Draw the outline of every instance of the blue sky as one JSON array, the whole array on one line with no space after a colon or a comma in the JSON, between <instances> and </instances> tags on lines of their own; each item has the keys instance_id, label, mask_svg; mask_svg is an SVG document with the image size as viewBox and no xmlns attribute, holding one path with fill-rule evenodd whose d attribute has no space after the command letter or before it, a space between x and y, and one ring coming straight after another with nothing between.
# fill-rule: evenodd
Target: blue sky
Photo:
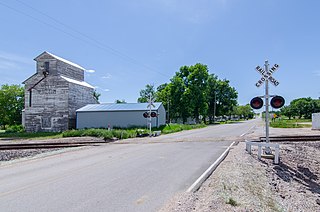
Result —
<instances>
[{"instance_id":1,"label":"blue sky","mask_svg":"<svg viewBox=\"0 0 320 212\"><path fill-rule=\"evenodd\" d=\"M136 102L140 91L147 84L159 85L168 81L181 66L202 63L208 65L210 73L214 73L221 79L228 79L239 94L238 100L241 105L249 103L252 97L264 94L264 89L254 86L261 76L254 68L258 65L262 66L267 58L271 66L276 63L281 66L273 75L280 83L278 87L270 86L270 94L282 95L288 101L302 97L318 98L320 94L320 12L320 1L314 0L301 1L295 0L268 0L262 1L250 0L104 0L81 1L77 0L57 0L53 1L35 0L1 0L0 5L1 32L0 37L0 84L20 84L35 72L35 63L33 59L45 50L78 64L91 71L86 72L85 80L96 87L101 96L101 102L113 102L117 99L124 99L128 102Z\"/></svg>"}]
</instances>

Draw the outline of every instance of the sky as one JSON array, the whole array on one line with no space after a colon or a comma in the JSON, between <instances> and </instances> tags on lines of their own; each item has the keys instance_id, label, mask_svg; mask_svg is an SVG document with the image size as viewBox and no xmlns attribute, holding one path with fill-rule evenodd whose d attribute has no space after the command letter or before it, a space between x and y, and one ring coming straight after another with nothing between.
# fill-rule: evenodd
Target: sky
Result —
<instances>
[{"instance_id":1,"label":"sky","mask_svg":"<svg viewBox=\"0 0 320 212\"><path fill-rule=\"evenodd\" d=\"M199 63L207 65L210 73L217 75L219 79L227 79L238 92L238 103L245 106L253 97L264 95L264 88L254 86L261 76L255 69L256 65L263 66L267 59L270 65L278 64L279 68L272 76L279 82L278 86L269 85L270 94L283 96L288 103L294 99L303 97L320 98L320 12L320 0L266 0L262 1L252 0L92 0L88 1L74 0L57 0L53 1L43 0L0 0L0 33L0 84L20 84L36 72L34 58L46 51L80 65L86 69L85 81L96 87L97 92L101 94L100 102L113 102L118 99L128 102L137 102L140 90L148 84L152 84L156 87L164 83L168 83L181 66Z\"/></svg>"}]
</instances>

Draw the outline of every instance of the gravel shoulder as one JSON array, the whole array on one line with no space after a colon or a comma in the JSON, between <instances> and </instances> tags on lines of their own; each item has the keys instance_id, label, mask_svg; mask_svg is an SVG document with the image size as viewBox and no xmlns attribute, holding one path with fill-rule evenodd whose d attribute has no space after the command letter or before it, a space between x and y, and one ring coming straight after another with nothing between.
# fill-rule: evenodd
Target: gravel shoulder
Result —
<instances>
[{"instance_id":1,"label":"gravel shoulder","mask_svg":"<svg viewBox=\"0 0 320 212\"><path fill-rule=\"evenodd\" d=\"M186 193L178 194L161 209L160 212L173 211L278 211L320 211L320 141L304 142L291 142L280 143L280 165L275 165L271 159L258 160L257 155L257 150L253 150L252 155L249 155L245 150L245 143L243 140L233 147L226 158L206 181L196 193ZM319 131L313 131L310 129L272 129L270 130L272 136L287 135L308 135L315 134L320 135ZM263 135L263 130L262 126L258 126L245 137L249 140L254 140Z\"/></svg>"}]
</instances>

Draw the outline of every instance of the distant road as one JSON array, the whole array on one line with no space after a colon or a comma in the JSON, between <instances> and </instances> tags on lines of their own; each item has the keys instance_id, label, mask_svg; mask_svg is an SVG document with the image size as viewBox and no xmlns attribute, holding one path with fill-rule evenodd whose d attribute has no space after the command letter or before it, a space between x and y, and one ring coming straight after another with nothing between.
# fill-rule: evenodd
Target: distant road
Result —
<instances>
[{"instance_id":1,"label":"distant road","mask_svg":"<svg viewBox=\"0 0 320 212\"><path fill-rule=\"evenodd\" d=\"M248 121L243 123L211 126L205 128L152 138L141 139L138 143L137 139L133 139L131 144L124 142L109 143L103 146L78 149L71 151L40 158L0 166L0 211L95 211L156 211L175 194L186 190L222 153L234 140L254 126L256 121Z\"/></svg>"}]
</instances>

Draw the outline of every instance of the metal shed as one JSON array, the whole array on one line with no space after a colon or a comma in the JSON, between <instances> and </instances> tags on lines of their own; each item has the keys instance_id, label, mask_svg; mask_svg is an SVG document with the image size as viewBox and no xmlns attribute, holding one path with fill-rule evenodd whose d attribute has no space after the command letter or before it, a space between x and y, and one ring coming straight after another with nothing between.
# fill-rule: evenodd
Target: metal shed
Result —
<instances>
[{"instance_id":1,"label":"metal shed","mask_svg":"<svg viewBox=\"0 0 320 212\"><path fill-rule=\"evenodd\" d=\"M145 127L149 122L149 118L144 118L143 113L150 111L150 108L148 108L148 103L123 103L119 104L115 103L109 103L105 104L89 104L81 108L76 111L76 129L91 128L106 128L110 127L112 128L117 127L121 128L136 127ZM157 117L151 118L152 127L158 127L165 124L166 119L166 115L164 107L161 102L156 102L152 108L151 106L151 112L155 112L159 115Z\"/></svg>"}]
</instances>

